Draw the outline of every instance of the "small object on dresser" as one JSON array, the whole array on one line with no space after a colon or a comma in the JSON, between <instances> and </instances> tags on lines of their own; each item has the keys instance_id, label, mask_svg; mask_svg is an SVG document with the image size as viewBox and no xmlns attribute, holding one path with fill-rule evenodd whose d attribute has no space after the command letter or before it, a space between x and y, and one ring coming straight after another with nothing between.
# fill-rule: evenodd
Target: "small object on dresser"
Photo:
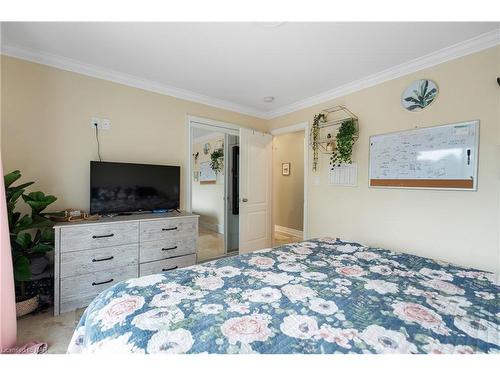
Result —
<instances>
[{"instance_id":1,"label":"small object on dresser","mask_svg":"<svg viewBox=\"0 0 500 375\"><path fill-rule=\"evenodd\" d=\"M91 221L100 219L100 215L96 214L91 216L89 213L81 210L69 208L59 212L48 214L49 220L56 222L71 222L87 220Z\"/></svg>"}]
</instances>

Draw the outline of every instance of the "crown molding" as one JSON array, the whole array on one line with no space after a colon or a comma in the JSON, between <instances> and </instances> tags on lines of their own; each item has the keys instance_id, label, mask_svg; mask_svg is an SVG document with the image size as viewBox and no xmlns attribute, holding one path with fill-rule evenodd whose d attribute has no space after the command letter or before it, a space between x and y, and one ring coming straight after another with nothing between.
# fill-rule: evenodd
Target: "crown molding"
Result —
<instances>
[{"instance_id":1,"label":"crown molding","mask_svg":"<svg viewBox=\"0 0 500 375\"><path fill-rule=\"evenodd\" d=\"M268 119L272 119L281 116L335 99L409 74L452 60L486 49L493 47L500 44L500 28L492 31L423 56L374 74L311 97L296 102L279 108L272 111L267 112Z\"/></svg>"},{"instance_id":2,"label":"crown molding","mask_svg":"<svg viewBox=\"0 0 500 375\"><path fill-rule=\"evenodd\" d=\"M253 108L228 101L200 94L172 86L161 84L135 76L103 68L68 58L39 51L29 49L19 46L11 44L7 45L3 44L1 52L4 55L37 63L80 74L121 84L132 87L141 89L198 103L263 119L268 118L266 113Z\"/></svg>"},{"instance_id":3,"label":"crown molding","mask_svg":"<svg viewBox=\"0 0 500 375\"><path fill-rule=\"evenodd\" d=\"M134 76L84 63L71 59L14 45L2 45L1 54L13 57L105 80L194 102L259 118L268 120L335 99L430 67L496 46L500 44L500 28L489 32L393 67L322 93L270 111L263 111L250 107L171 86L161 84Z\"/></svg>"}]
</instances>

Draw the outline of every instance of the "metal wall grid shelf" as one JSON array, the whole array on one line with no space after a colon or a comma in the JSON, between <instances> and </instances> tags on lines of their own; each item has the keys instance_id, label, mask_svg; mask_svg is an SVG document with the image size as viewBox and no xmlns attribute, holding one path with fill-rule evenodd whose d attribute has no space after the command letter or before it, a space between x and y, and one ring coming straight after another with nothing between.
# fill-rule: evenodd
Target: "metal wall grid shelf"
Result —
<instances>
[{"instance_id":1,"label":"metal wall grid shelf","mask_svg":"<svg viewBox=\"0 0 500 375\"><path fill-rule=\"evenodd\" d=\"M352 112L344 106L339 105L337 106L331 107L323 110L322 113L326 113L327 117L331 114L343 114L343 116L339 118L321 123L318 127L320 131L323 129L332 128L331 138L323 137L319 138L316 143L317 143L320 149L321 153L326 154L332 154L336 148L335 143L335 137L342 123L348 120L354 120L356 128L356 135L354 138L354 143L359 137L359 132L358 117ZM327 147L328 143L333 143L333 149L328 151ZM312 142L309 144L312 145Z\"/></svg>"}]
</instances>

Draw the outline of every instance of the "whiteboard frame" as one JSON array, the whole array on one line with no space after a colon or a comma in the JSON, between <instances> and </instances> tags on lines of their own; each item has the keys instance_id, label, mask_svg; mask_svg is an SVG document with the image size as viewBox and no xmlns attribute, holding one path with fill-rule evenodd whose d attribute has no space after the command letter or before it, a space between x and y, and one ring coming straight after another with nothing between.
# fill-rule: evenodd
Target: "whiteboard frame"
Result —
<instances>
[{"instance_id":1,"label":"whiteboard frame","mask_svg":"<svg viewBox=\"0 0 500 375\"><path fill-rule=\"evenodd\" d=\"M418 190L443 190L466 191L478 191L478 175L479 153L480 127L480 120L478 119L473 120L451 123L422 127L417 126L412 129L408 129L397 131L370 135L368 139L368 187L372 189L395 189ZM414 187L392 186L371 186L371 141L372 137L377 137L387 135L392 135L404 133L414 130L422 130L440 127L447 127L463 125L470 125L473 124L476 128L474 144L474 154L473 188L454 188L432 187Z\"/></svg>"}]
</instances>

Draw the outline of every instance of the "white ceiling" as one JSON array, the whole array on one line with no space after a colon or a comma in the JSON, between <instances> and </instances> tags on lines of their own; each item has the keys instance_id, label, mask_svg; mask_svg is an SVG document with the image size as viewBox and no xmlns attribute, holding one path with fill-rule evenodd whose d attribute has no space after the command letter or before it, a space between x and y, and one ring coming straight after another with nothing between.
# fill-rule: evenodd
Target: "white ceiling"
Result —
<instances>
[{"instance_id":1,"label":"white ceiling","mask_svg":"<svg viewBox=\"0 0 500 375\"><path fill-rule=\"evenodd\" d=\"M3 53L44 63L144 88L265 118L269 118L323 99L338 89L409 62L418 67L414 60L430 54L440 57L443 49L487 33L495 35L492 31L499 28L500 23L341 23L79 23L52 23L2 23ZM262 100L266 96L276 97L273 103L267 103ZM456 45L453 53L461 51Z\"/></svg>"}]
</instances>

